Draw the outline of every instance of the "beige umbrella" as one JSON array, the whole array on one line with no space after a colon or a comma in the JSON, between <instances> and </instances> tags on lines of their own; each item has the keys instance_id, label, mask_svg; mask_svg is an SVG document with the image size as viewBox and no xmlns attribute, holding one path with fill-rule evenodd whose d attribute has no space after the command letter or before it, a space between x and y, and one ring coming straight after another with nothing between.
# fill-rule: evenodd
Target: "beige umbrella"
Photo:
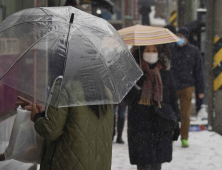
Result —
<instances>
[{"instance_id":1,"label":"beige umbrella","mask_svg":"<svg viewBox=\"0 0 222 170\"><path fill-rule=\"evenodd\" d=\"M141 46L152 45L163 44L175 42L179 41L179 38L174 34L172 32L165 28L154 27L150 26L139 25L135 25L135 26L128 27L120 30L118 31L121 36L126 44L127 45Z\"/></svg>"}]
</instances>

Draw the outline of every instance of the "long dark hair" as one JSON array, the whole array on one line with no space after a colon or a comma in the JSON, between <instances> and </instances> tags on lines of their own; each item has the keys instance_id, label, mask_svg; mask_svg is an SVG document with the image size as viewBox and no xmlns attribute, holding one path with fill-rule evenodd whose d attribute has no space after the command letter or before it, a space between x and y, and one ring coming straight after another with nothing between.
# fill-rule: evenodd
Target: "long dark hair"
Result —
<instances>
[{"instance_id":1,"label":"long dark hair","mask_svg":"<svg viewBox=\"0 0 222 170\"><path fill-rule=\"evenodd\" d=\"M162 65L164 70L168 70L168 66L169 67L167 62L166 61L166 60L170 61L171 59L171 53L167 45L166 44L163 44L159 45L155 45L158 51L159 57L159 59ZM138 64L140 64L140 60L141 60L146 46L134 47L136 46L132 47L131 52L135 59Z\"/></svg>"}]
</instances>

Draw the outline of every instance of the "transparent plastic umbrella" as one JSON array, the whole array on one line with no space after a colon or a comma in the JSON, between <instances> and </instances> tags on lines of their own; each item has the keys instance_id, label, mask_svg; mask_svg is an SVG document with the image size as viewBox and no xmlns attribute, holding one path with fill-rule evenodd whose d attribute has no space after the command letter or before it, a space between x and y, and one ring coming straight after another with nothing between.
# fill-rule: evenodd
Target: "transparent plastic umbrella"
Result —
<instances>
[{"instance_id":1,"label":"transparent plastic umbrella","mask_svg":"<svg viewBox=\"0 0 222 170\"><path fill-rule=\"evenodd\" d=\"M107 21L84 12L72 7L44 7L42 8L35 8L23 10L8 17L5 21L0 24L0 40L1 44L0 63L0 78L1 82L28 95L33 97L39 101L46 103L50 98L49 91L53 92L54 85L59 83L59 92L55 101L51 104L57 107L77 106L86 105L113 104L119 103L142 75L142 71L136 63L119 34ZM59 99L65 92L67 96L66 102ZM75 99L70 99L67 92L75 94ZM104 94L108 91L111 96Z\"/></svg>"}]
</instances>

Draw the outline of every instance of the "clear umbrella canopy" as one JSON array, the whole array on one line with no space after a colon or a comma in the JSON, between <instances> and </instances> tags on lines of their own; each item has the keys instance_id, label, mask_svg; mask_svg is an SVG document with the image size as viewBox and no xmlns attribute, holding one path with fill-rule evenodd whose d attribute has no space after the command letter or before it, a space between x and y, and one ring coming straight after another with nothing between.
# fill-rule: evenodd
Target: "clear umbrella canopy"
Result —
<instances>
[{"instance_id":1,"label":"clear umbrella canopy","mask_svg":"<svg viewBox=\"0 0 222 170\"><path fill-rule=\"evenodd\" d=\"M4 22L0 24L0 41L4 46L1 45L0 62L0 78L1 82L28 95L33 97L39 101L46 102L48 97L49 90L52 86L56 78L62 77L62 80L57 82L59 88L55 88L59 92L57 97L52 104L59 107L84 105L107 104L119 103L136 82L141 76L142 72L127 48L121 37L113 27L103 19L96 17L72 7L53 7L51 8L35 8L20 11L8 17ZM69 23L72 12L74 15L73 23ZM69 94L73 94L76 99L70 98ZM63 96L67 100L59 100Z\"/></svg>"}]
</instances>

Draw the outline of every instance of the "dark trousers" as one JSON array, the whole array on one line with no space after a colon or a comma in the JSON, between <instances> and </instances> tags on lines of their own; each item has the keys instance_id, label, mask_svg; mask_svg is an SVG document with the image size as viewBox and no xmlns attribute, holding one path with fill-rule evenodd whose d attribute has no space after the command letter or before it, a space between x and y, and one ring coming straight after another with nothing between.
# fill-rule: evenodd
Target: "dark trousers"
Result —
<instances>
[{"instance_id":1,"label":"dark trousers","mask_svg":"<svg viewBox=\"0 0 222 170\"><path fill-rule=\"evenodd\" d=\"M161 164L151 164L147 165L137 165L137 169L140 170L161 170Z\"/></svg>"},{"instance_id":2,"label":"dark trousers","mask_svg":"<svg viewBox=\"0 0 222 170\"><path fill-rule=\"evenodd\" d=\"M116 132L116 112L117 106L118 106L118 115L117 128L118 138L121 138L122 136L122 134L124 126L125 118L126 107L127 106L115 105L113 106L114 118L114 122L113 133L113 137L115 136Z\"/></svg>"},{"instance_id":3,"label":"dark trousers","mask_svg":"<svg viewBox=\"0 0 222 170\"><path fill-rule=\"evenodd\" d=\"M117 106L118 106L118 118L125 120L125 118L126 106L117 105L115 105L113 107L114 116L116 116L116 110Z\"/></svg>"}]
</instances>

